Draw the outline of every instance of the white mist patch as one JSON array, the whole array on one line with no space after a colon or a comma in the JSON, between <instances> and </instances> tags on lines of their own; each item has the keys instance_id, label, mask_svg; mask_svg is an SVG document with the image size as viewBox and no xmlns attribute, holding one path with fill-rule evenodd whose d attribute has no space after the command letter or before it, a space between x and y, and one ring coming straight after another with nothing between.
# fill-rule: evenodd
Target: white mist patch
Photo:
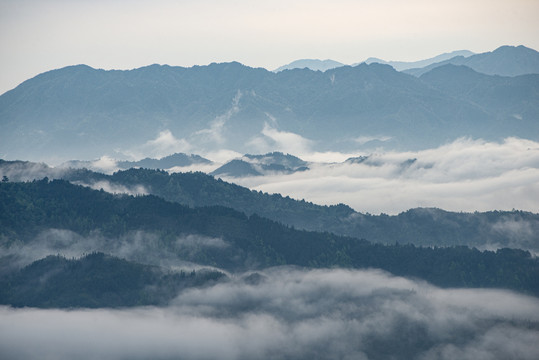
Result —
<instances>
[{"instance_id":1,"label":"white mist patch","mask_svg":"<svg viewBox=\"0 0 539 360\"><path fill-rule=\"evenodd\" d=\"M281 131L274 127L273 127L266 122L260 136L253 137L247 145L251 147L256 151L261 153L270 152L270 150L293 154L301 156L312 152L313 141L303 137L301 135L291 132Z\"/></svg>"},{"instance_id":2,"label":"white mist patch","mask_svg":"<svg viewBox=\"0 0 539 360\"><path fill-rule=\"evenodd\" d=\"M108 181L102 180L88 184L80 182L73 182L74 184L79 185L85 186L95 190L102 190L112 194L125 194L134 196L143 195L148 195L149 193L146 188L142 185L127 186L115 183L112 183Z\"/></svg>"},{"instance_id":3,"label":"white mist patch","mask_svg":"<svg viewBox=\"0 0 539 360\"><path fill-rule=\"evenodd\" d=\"M0 178L7 177L9 181L20 182L30 181L43 179L45 177L54 178L58 178L64 175L66 169L50 167L47 164L40 163L14 162L7 164L3 164L0 167Z\"/></svg>"},{"instance_id":4,"label":"white mist patch","mask_svg":"<svg viewBox=\"0 0 539 360\"><path fill-rule=\"evenodd\" d=\"M160 132L155 139L150 140L138 147L126 150L118 150L118 153L126 155L133 159L141 159L146 157L161 158L176 153L184 153L189 152L192 148L191 144L185 139L175 137L170 130L167 129Z\"/></svg>"},{"instance_id":5,"label":"white mist patch","mask_svg":"<svg viewBox=\"0 0 539 360\"><path fill-rule=\"evenodd\" d=\"M113 172L118 170L117 161L107 156L102 156L101 158L93 162L92 161L92 165L91 170L100 171L108 174L113 173Z\"/></svg>"},{"instance_id":6,"label":"white mist patch","mask_svg":"<svg viewBox=\"0 0 539 360\"><path fill-rule=\"evenodd\" d=\"M224 248L230 245L221 238L215 238L204 236L191 234L184 237L181 237L176 240L176 246L179 248L198 248L207 247L220 248Z\"/></svg>"},{"instance_id":7,"label":"white mist patch","mask_svg":"<svg viewBox=\"0 0 539 360\"><path fill-rule=\"evenodd\" d=\"M461 139L435 149L411 152L385 152L356 154L354 159L344 162L342 158L350 158L349 154L327 153L312 153L301 158L312 161L326 159L332 162L310 163L309 170L292 174L229 179L234 182L252 189L272 193L278 193L298 199L305 199L316 203L329 205L343 202L360 212L396 214L415 207L436 207L451 211L478 211L519 209L535 212L539 209L539 143L525 139L509 138L500 143L479 140Z\"/></svg>"},{"instance_id":8,"label":"white mist patch","mask_svg":"<svg viewBox=\"0 0 539 360\"><path fill-rule=\"evenodd\" d=\"M173 173L198 172L210 173L215 170L223 164L215 163L208 164L202 163L199 164L194 164L187 166L176 166L168 169L164 169L169 173L171 174Z\"/></svg>"},{"instance_id":9,"label":"white mist patch","mask_svg":"<svg viewBox=\"0 0 539 360\"><path fill-rule=\"evenodd\" d=\"M227 162L231 160L242 156L242 154L233 150L227 149L221 149L221 150L205 152L202 153L205 158L209 159L220 166Z\"/></svg>"},{"instance_id":10,"label":"white mist patch","mask_svg":"<svg viewBox=\"0 0 539 360\"><path fill-rule=\"evenodd\" d=\"M189 137L190 142L199 145L207 143L215 144L223 144L226 140L223 134L227 122L236 114L240 111L240 106L239 104L243 94L239 89L232 100L231 107L223 114L218 116L209 124L209 128L207 128L197 131Z\"/></svg>"},{"instance_id":11,"label":"white mist patch","mask_svg":"<svg viewBox=\"0 0 539 360\"><path fill-rule=\"evenodd\" d=\"M213 238L196 234L186 234L171 244L162 241L161 237L154 233L143 231L131 231L124 235L112 238L105 236L100 231L92 231L89 235L83 236L72 231L64 229L47 229L38 234L34 239L25 243L15 242L9 245L0 244L0 271L10 271L21 268L35 261L51 255L59 255L68 258L78 258L95 251L101 252L128 260L151 265L155 265L176 271L183 270L213 269L213 266L206 266L194 263L190 257L209 248L220 249L226 248L230 245L220 238Z\"/></svg>"},{"instance_id":12,"label":"white mist patch","mask_svg":"<svg viewBox=\"0 0 539 360\"><path fill-rule=\"evenodd\" d=\"M335 269L327 270L300 270L292 268L276 268L259 273L259 280L254 283L239 275L231 280L211 287L190 289L180 294L167 308L153 308L78 310L52 310L0 308L0 347L4 356L11 359L43 358L48 359L168 359L172 358L193 359L309 359L362 359L381 358L404 359L536 359L539 355L539 299L499 290L457 289L440 289L417 281L391 276L384 272Z\"/></svg>"},{"instance_id":13,"label":"white mist patch","mask_svg":"<svg viewBox=\"0 0 539 360\"><path fill-rule=\"evenodd\" d=\"M392 138L393 137L380 135L381 136L361 136L354 139L354 141L358 143L360 145L364 145L370 142L377 141L381 142L385 142L391 140Z\"/></svg>"}]
</instances>

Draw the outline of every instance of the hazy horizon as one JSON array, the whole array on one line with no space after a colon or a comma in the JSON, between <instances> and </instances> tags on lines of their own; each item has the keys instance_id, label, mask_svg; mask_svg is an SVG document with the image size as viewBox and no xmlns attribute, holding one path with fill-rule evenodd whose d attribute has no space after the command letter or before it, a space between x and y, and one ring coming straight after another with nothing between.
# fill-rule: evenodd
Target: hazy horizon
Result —
<instances>
[{"instance_id":1,"label":"hazy horizon","mask_svg":"<svg viewBox=\"0 0 539 360\"><path fill-rule=\"evenodd\" d=\"M227 3L210 0L195 2L162 0L158 2L134 1L85 1L69 2L58 0L43 2L32 0L15 1L9 0L0 3L0 43L4 51L1 60L0 93L4 93L26 80L46 71L76 64L86 64L95 68L112 69L130 69L157 63L188 67L216 62L237 61L252 67L261 67L271 70L299 59L330 59L349 64L365 61L369 56L391 61L417 61L455 50L469 50L476 53L491 51L502 45L523 45L535 49L539 48L539 25L536 20L539 9L539 3L527 0L510 2L500 1L453 2L416 0L405 2L386 0L381 2L341 0L329 3L321 1L276 1L269 3L257 3L242 1Z\"/></svg>"}]
</instances>

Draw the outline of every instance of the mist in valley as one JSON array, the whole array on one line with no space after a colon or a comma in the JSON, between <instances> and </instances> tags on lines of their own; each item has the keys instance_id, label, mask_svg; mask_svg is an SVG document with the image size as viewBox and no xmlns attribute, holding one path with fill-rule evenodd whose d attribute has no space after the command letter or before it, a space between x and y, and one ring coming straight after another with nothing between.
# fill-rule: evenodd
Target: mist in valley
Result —
<instances>
[{"instance_id":1,"label":"mist in valley","mask_svg":"<svg viewBox=\"0 0 539 360\"><path fill-rule=\"evenodd\" d=\"M457 289L440 289L419 281L398 277L376 270L344 270L340 269L310 270L283 267L266 269L255 274L233 274L230 280L210 287L189 289L183 292L165 308L148 307L125 309L93 309L51 310L0 307L0 347L4 355L11 359L41 358L46 359L92 359L97 358L130 359L208 359L212 358L231 359L308 359L312 358L345 359L535 359L539 354L536 344L539 339L539 301L535 298L501 290Z\"/></svg>"}]
</instances>

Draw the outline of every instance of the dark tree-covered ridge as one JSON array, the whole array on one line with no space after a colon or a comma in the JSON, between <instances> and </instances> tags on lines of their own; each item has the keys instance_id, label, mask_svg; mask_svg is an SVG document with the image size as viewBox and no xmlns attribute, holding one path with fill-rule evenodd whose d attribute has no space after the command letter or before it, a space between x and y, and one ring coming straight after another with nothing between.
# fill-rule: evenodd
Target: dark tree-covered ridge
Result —
<instances>
[{"instance_id":1,"label":"dark tree-covered ridge","mask_svg":"<svg viewBox=\"0 0 539 360\"><path fill-rule=\"evenodd\" d=\"M38 260L0 281L0 303L17 307L26 306L46 308L85 307L89 308L155 305L164 305L184 288L204 285L225 277L223 273L214 271L194 272L165 272L159 268L131 262L95 252L78 259L68 259L58 256L51 256Z\"/></svg>"},{"instance_id":2,"label":"dark tree-covered ridge","mask_svg":"<svg viewBox=\"0 0 539 360\"><path fill-rule=\"evenodd\" d=\"M50 182L46 179L29 183L0 183L0 223L2 246L7 247L14 241L30 241L41 231L48 228L67 229L83 235L96 230L112 239L138 229L158 235L161 246L172 249L171 244L180 236L187 234L196 234L222 239L229 246L209 248L202 253L182 255L184 259L233 271L247 270L279 265L294 265L312 267L380 268L397 275L418 277L439 286L460 287L488 287L507 288L539 295L539 261L526 251L511 249L502 249L495 252L466 247L426 248L409 245L382 245L355 238L338 236L328 233L311 232L294 229L256 215L247 216L237 211L223 207L190 208L152 196L139 196L113 195L57 180Z\"/></svg>"},{"instance_id":3,"label":"dark tree-covered ridge","mask_svg":"<svg viewBox=\"0 0 539 360\"><path fill-rule=\"evenodd\" d=\"M448 246L463 245L482 248L503 247L522 248L539 252L539 238L532 235L539 233L539 214L521 211L494 211L479 213L458 213L426 208L411 209L395 216L362 214L343 204L323 206L277 194L263 193L217 179L203 173L177 173L169 174L164 171L144 169L130 169L117 172L110 176L84 170L74 170L62 176L68 180L89 184L105 180L111 183L131 187L143 186L148 192L166 200L194 207L219 205L235 209L248 215L256 214L296 228L314 231L330 232L341 235L367 239L372 242L391 244L396 242L427 246Z\"/></svg>"}]
</instances>

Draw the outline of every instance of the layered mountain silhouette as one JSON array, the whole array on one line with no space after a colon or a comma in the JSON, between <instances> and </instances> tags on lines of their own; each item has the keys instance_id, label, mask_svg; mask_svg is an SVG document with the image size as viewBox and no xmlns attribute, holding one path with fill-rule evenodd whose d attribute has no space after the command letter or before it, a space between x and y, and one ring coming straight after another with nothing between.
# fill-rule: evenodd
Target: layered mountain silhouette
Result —
<instances>
[{"instance_id":1,"label":"layered mountain silhouette","mask_svg":"<svg viewBox=\"0 0 539 360\"><path fill-rule=\"evenodd\" d=\"M9 159L40 159L48 157L71 159L89 159L131 152L135 149L177 145L195 152L199 149L212 150L227 148L242 153L258 152L257 144L263 142L271 148L281 143L283 134L294 133L311 140L310 144L318 150L336 150L357 149L361 144L355 139L373 136L388 138L383 145L388 148L417 149L436 146L463 136L481 137L491 141L513 135L538 140L538 99L535 95L539 88L537 74L506 78L495 76L474 76L474 88L490 89L482 94L455 93L455 89L470 86L470 79L452 73L460 70L452 68L421 78L398 72L389 66L375 63L340 67L323 72L297 69L275 73L259 68L252 68L235 62L188 68L154 65L128 71L104 71L81 65L54 70L37 76L0 96L0 156ZM164 132L170 134L165 145L156 140ZM485 104L497 104L494 109Z\"/></svg>"},{"instance_id":2,"label":"layered mountain silhouette","mask_svg":"<svg viewBox=\"0 0 539 360\"><path fill-rule=\"evenodd\" d=\"M73 183L86 185L98 189L108 184L110 188L123 189L143 188L149 194L190 207L225 206L249 215L256 214L298 229L328 232L340 235L364 238L373 242L392 244L396 241L424 246L449 246L462 245L483 248L514 247L539 252L539 242L536 235L539 231L539 214L520 211L499 211L468 213L455 213L433 208L415 208L394 216L362 214L343 204L324 206L275 194L262 193L200 173L175 173L146 169L131 169L108 175L87 170L51 168L45 165L28 162L0 160L0 177L7 176L10 182L31 181L44 178L68 180ZM289 166L301 164L301 160L290 155L268 154L258 156L259 159L294 160ZM347 163L371 162L369 157L348 158ZM253 170L252 164L244 160L242 163L249 165L242 176L257 175L247 172ZM402 163L403 167L416 160L410 159ZM231 165L227 168L238 174L238 170Z\"/></svg>"},{"instance_id":3,"label":"layered mountain silhouette","mask_svg":"<svg viewBox=\"0 0 539 360\"><path fill-rule=\"evenodd\" d=\"M109 159L111 163L110 166L113 169L144 168L149 169L170 169L176 167L187 167L193 165L209 165L213 162L196 154L175 153L158 159L154 158L146 158L136 161L118 161L113 159ZM75 160L71 160L61 164L60 168L76 168L99 169L103 169L103 166L100 166L100 160L89 161Z\"/></svg>"},{"instance_id":4,"label":"layered mountain silhouette","mask_svg":"<svg viewBox=\"0 0 539 360\"><path fill-rule=\"evenodd\" d=\"M506 249L482 252L466 247L423 247L373 244L365 240L322 233L302 231L287 227L254 214L250 216L228 208L220 207L190 208L152 196L117 196L71 184L65 181L44 179L40 181L21 183L0 183L0 204L9 204L11 212L0 212L0 238L2 247L10 246L5 239L29 247L38 245L33 241L43 230L44 225L54 229L61 229L73 238L73 244L91 242L90 237L97 232L102 235L102 244L94 244L94 248L103 246L110 249L122 239L127 239L125 245L144 249L147 259L163 253L175 257L176 262L189 261L208 266L217 266L228 271L240 272L282 265L292 265L315 268L328 267L365 268L379 268L400 276L420 278L439 286L450 287L502 287L537 295L539 291L537 276L539 272L538 260L527 251ZM207 273L198 279L195 273L190 280L180 274L167 273L139 262L126 261L94 251L92 255L76 260L69 260L59 257L48 257L3 277L0 283L0 303L16 306L64 307L85 307L150 305L165 302L173 297L174 292L186 286L201 285L224 277L219 272ZM132 234L147 234L154 240L135 244ZM186 236L196 237L196 241L180 242Z\"/></svg>"},{"instance_id":5,"label":"layered mountain silhouette","mask_svg":"<svg viewBox=\"0 0 539 360\"><path fill-rule=\"evenodd\" d=\"M386 64L391 66L398 71L425 67L435 63L438 63L459 56L461 56L465 58L475 54L468 50L460 50L447 53L441 54L437 56L427 59L416 61L407 62L403 61L387 61L377 58L368 58L365 62L368 64L375 63Z\"/></svg>"},{"instance_id":6,"label":"layered mountain silhouette","mask_svg":"<svg viewBox=\"0 0 539 360\"><path fill-rule=\"evenodd\" d=\"M240 159L233 159L222 166L211 172L211 175L218 176L238 177L253 176L258 176L277 173L284 174L290 174L295 172L308 170L308 163L295 156L288 154L284 154L280 152L274 152L263 155L245 155Z\"/></svg>"},{"instance_id":7,"label":"layered mountain silhouette","mask_svg":"<svg viewBox=\"0 0 539 360\"><path fill-rule=\"evenodd\" d=\"M300 59L302 60L297 60L290 63L291 64L284 65L274 70L274 72L279 72L285 70L298 69L302 69L306 68L315 71L321 71L323 72L327 70L332 69L343 66L345 66L345 64L329 59L324 60L314 59Z\"/></svg>"},{"instance_id":8,"label":"layered mountain silhouette","mask_svg":"<svg viewBox=\"0 0 539 360\"><path fill-rule=\"evenodd\" d=\"M475 71L490 75L511 76L515 76L529 74L539 74L539 54L536 50L521 46L502 46L491 52L487 52L466 57L464 56L457 56L440 62L436 62L426 66L419 66L415 68L404 70L404 72L416 76L420 76L435 68L448 64L459 65L464 65L471 68Z\"/></svg>"}]
</instances>

